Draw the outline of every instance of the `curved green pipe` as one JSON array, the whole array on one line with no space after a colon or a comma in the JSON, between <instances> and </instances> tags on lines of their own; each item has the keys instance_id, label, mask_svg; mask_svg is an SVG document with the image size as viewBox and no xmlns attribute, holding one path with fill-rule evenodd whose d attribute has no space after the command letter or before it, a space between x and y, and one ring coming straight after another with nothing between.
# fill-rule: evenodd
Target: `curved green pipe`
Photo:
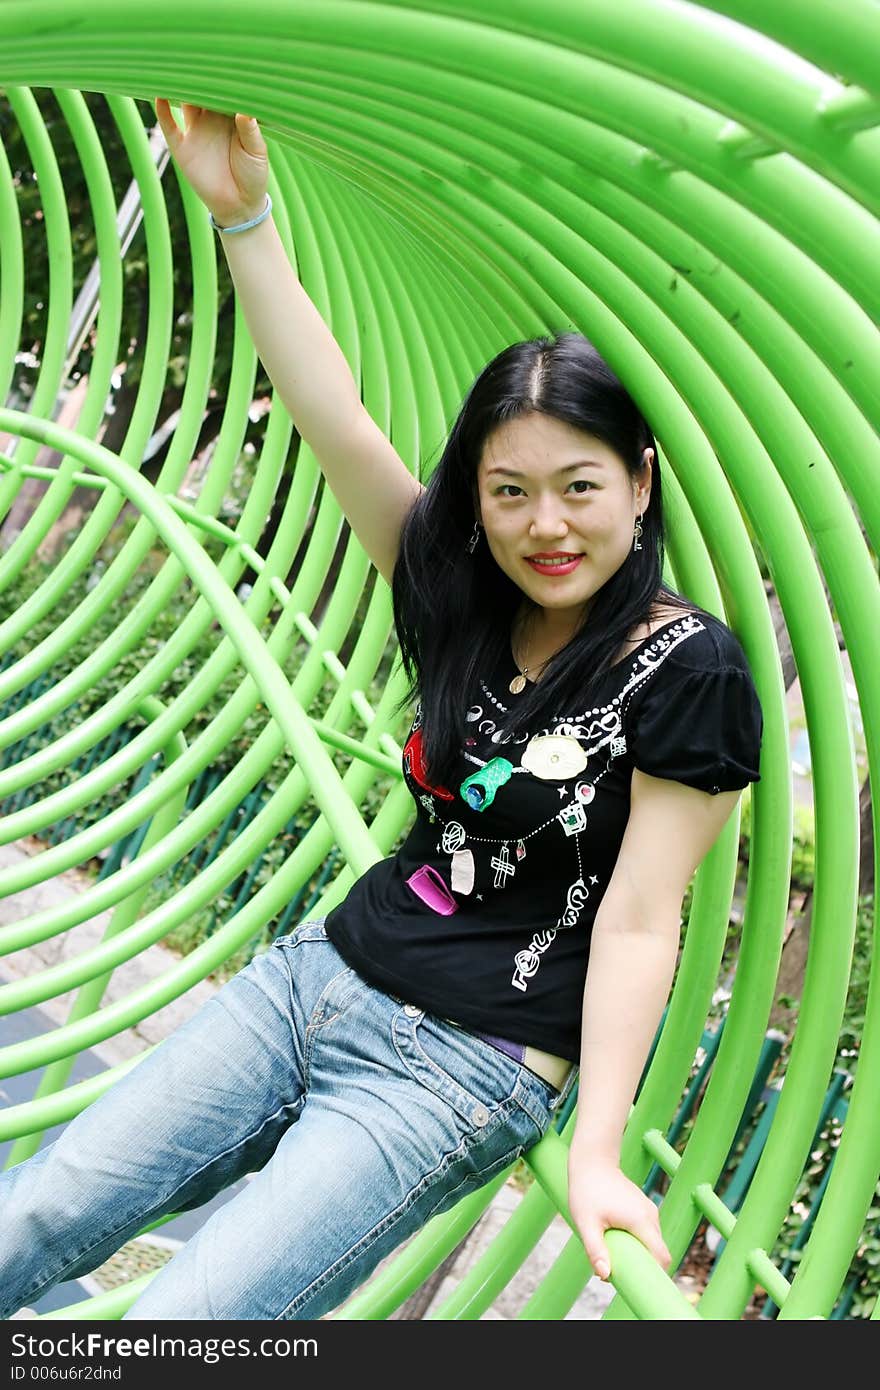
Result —
<instances>
[{"instance_id":1,"label":"curved green pipe","mask_svg":"<svg viewBox=\"0 0 880 1390\"><path fill-rule=\"evenodd\" d=\"M759 1251L775 1239L835 1039L852 933L857 807L851 730L822 579L845 637L863 710L869 766L876 778L876 678L867 655L878 614L877 576L851 506L856 505L876 550L878 511L864 469L877 402L868 364L877 338L868 316L876 308L875 229L858 206L876 207L870 97L790 66L755 82L771 59L759 58L730 105L734 73L755 56L747 35L736 41L727 74L704 45L714 22L688 8L639 4L643 34L622 33L620 18L555 2L540 11L513 3L502 16L451 0L433 7L297 5L296 52L354 68L316 95L312 68L298 90L283 34L269 47L234 37L242 55L230 85L224 82L213 37L188 68L189 100L209 81L212 104L241 105L235 83L287 63L287 77L261 82L264 130L277 129L278 163L305 174L302 204L318 206L313 265L326 316L355 362L362 331L348 311L374 281L394 286L376 346L387 353L386 377L359 368L364 401L379 386L396 446L418 461L439 393L453 397L489 353L499 304L505 317L500 342L551 326L583 326L651 414L666 467L673 534L670 550L679 586L729 618L747 648L768 717L760 786L752 790L753 838L742 949L723 1051L683 1160L663 1149L661 1127L689 1059L687 1045L717 965L735 861L734 826L699 870L689 932L667 1025L626 1136L628 1168L662 1160L673 1179L663 1206L664 1228L685 1243L701 1211L716 1218L728 1241L699 1314L736 1317L759 1278L788 1316L798 1316L795 1294ZM783 1109L746 1204L734 1223L711 1192L771 996L787 893L790 790L780 673L754 556L755 543L766 557L793 642L811 731L823 731L813 751L818 823L814 939ZM368 567L349 538L335 592L315 629L297 598L317 595L328 555L345 528L324 487L303 568L289 592L261 582L281 602L288 637L298 627L310 651L291 689L303 708L335 681L330 728L341 731L355 716L365 725L364 746L386 748L395 671L374 712L357 682L372 671L389 632L388 595L377 580L348 667L339 662ZM859 1128L848 1125L850 1198L839 1181L818 1254L798 1294L805 1309L824 1301L852 1248L877 1149L877 1124L866 1105L879 1061L876 1044L863 1052L857 1080ZM428 57L439 88L483 66L493 86L473 84L485 107L447 125L442 140L415 80ZM839 305L860 346L847 362L822 327L809 331L792 276L777 290L774 268L787 258L782 231L805 255L796 272L817 319ZM677 1315L638 1273L626 1239L611 1233L616 1283L638 1316ZM464 346L473 314L444 324L440 307L457 240L484 337ZM620 144L608 181L590 142L593 215L567 189L584 170L574 110L588 111L597 145ZM547 153L537 179L526 106L552 67L559 107L544 123ZM268 890L224 928L226 946L305 868L305 841ZM694 273L676 226L689 199L696 255L709 246L744 283L724 283L710 258ZM374 847L400 827L411 808L399 780L370 826ZM550 1140L533 1152L533 1167L564 1211L562 1162ZM365 232L380 219L400 229L402 255L382 263ZM679 52L641 50L661 13L670 12ZM151 77L147 42L134 75L123 51L114 70L123 91ZM302 445L294 487L298 505L318 484L315 461ZM341 782L358 807L375 772L356 759ZM431 286L414 279L415 255L402 238L433 245ZM568 1297L577 1260L546 1282L545 1307ZM445 380L433 356L439 328L459 355ZM321 900L336 901L359 866L350 860ZM343 45L326 28L330 13L353 18ZM870 990L865 1039L876 1039L877 979ZM629 200L653 189L657 200L642 218ZM669 265L688 264L687 283L663 284ZM220 6L218 33L228 39L239 19ZM732 331L733 299L745 299L743 332ZM385 104L362 78L367 53L371 83L397 95ZM305 839L329 848L323 816ZM415 368L406 393L398 343ZM296 770L290 779L303 795L313 778ZM93 613L89 608L76 621L85 636ZM267 5L267 34L282 12ZM579 156L565 164L565 135ZM821 689L823 660L835 676ZM437 314L426 327L435 282ZM834 760L849 776L833 784ZM253 519L269 514L263 496Z\"/></svg>"},{"instance_id":2,"label":"curved green pipe","mask_svg":"<svg viewBox=\"0 0 880 1390\"><path fill-rule=\"evenodd\" d=\"M880 96L880 82L876 60L877 30L877 12L872 0L851 0L843 7L831 0L810 0L806 6L799 0L775 0L771 7L758 0L692 0L704 8L716 11L765 34L814 63Z\"/></svg>"},{"instance_id":3,"label":"curved green pipe","mask_svg":"<svg viewBox=\"0 0 880 1390\"><path fill-rule=\"evenodd\" d=\"M114 365L119 359L122 304L122 269L113 190L107 165L92 119L81 93L58 91L57 102L67 122L82 166L95 221L96 256L100 270L98 317L88 387L75 424L78 431L92 438L100 425L109 392ZM66 459L55 472L53 482L29 518L27 524L0 561L0 590L17 578L64 509L75 485L75 461ZM16 615L18 632L25 632L52 608L54 596L49 585L38 600L26 606L26 612ZM67 356L67 324L62 325ZM47 392L47 406L54 398ZM8 631L17 628L14 620Z\"/></svg>"},{"instance_id":4,"label":"curved green pipe","mask_svg":"<svg viewBox=\"0 0 880 1390\"><path fill-rule=\"evenodd\" d=\"M72 302L72 261L70 224L57 160L35 99L30 91L9 87L7 97L20 126L39 186L47 246L49 302L47 308L39 371L29 404L30 411L39 415L50 411L56 399L66 343L66 330ZM38 448L38 441L20 440L16 453L16 466L20 468L34 461ZM0 482L0 515L4 517L11 494Z\"/></svg>"},{"instance_id":5,"label":"curved green pipe","mask_svg":"<svg viewBox=\"0 0 880 1390\"><path fill-rule=\"evenodd\" d=\"M98 1007L111 978L111 973L91 979L86 987L80 991L70 1006L68 1022L93 1014ZM152 821L138 852L146 850L163 836L167 829L175 825L185 803L186 795L184 791L176 800L168 800ZM110 940L136 920L147 891L145 886L141 892L130 896L118 906L104 932L104 941ZM74 1057L67 1057L46 1068L34 1093L34 1101L62 1090L73 1068ZM13 1145L6 1165L11 1167L37 1152L43 1135L41 1131L35 1130ZM144 703L141 712L145 718L155 718L162 713L162 703L153 697ZM166 757L172 759L185 750L185 741L178 735L164 751Z\"/></svg>"},{"instance_id":6,"label":"curved green pipe","mask_svg":"<svg viewBox=\"0 0 880 1390\"><path fill-rule=\"evenodd\" d=\"M0 244L2 251L0 258L0 398L7 402L12 382L24 304L24 262L23 239L11 167L5 150L0 140ZM13 489L5 488L0 478L0 516L4 516L15 494Z\"/></svg>"}]
</instances>

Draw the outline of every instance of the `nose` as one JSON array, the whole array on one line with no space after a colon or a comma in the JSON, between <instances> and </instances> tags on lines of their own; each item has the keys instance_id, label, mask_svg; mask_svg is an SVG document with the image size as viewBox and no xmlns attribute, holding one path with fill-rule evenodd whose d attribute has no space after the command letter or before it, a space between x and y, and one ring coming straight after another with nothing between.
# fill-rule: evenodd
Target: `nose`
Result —
<instances>
[{"instance_id":1,"label":"nose","mask_svg":"<svg viewBox=\"0 0 880 1390\"><path fill-rule=\"evenodd\" d=\"M534 500L529 527L529 531L531 539L540 539L544 538L556 540L563 538L568 532L568 523L564 513L564 509L557 497L550 494L543 497L539 496Z\"/></svg>"}]
</instances>

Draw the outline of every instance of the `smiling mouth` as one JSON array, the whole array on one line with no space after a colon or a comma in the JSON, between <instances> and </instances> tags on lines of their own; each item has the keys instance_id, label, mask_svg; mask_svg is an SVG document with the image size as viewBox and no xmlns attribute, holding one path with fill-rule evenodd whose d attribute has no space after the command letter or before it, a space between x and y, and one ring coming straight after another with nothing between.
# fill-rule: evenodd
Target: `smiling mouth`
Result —
<instances>
[{"instance_id":1,"label":"smiling mouth","mask_svg":"<svg viewBox=\"0 0 880 1390\"><path fill-rule=\"evenodd\" d=\"M523 557L534 571L545 574L557 573L564 574L572 571L576 568L583 556L579 554L568 554L562 556L558 555L550 557L530 556Z\"/></svg>"},{"instance_id":2,"label":"smiling mouth","mask_svg":"<svg viewBox=\"0 0 880 1390\"><path fill-rule=\"evenodd\" d=\"M545 564L560 563L569 563L576 559L582 558L579 553L571 552L555 552L553 553L539 553L523 557L532 562Z\"/></svg>"}]
</instances>

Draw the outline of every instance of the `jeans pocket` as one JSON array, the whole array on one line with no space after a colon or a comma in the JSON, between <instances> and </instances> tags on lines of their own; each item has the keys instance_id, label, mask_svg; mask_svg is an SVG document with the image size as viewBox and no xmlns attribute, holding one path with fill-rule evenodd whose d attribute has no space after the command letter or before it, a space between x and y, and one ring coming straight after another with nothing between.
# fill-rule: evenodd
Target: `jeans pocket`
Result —
<instances>
[{"instance_id":1,"label":"jeans pocket","mask_svg":"<svg viewBox=\"0 0 880 1390\"><path fill-rule=\"evenodd\" d=\"M321 917L316 919L309 919L299 923L292 932L275 938L272 943L272 947L284 947L295 946L304 940L328 940L324 924L327 917Z\"/></svg>"},{"instance_id":2,"label":"jeans pocket","mask_svg":"<svg viewBox=\"0 0 880 1390\"><path fill-rule=\"evenodd\" d=\"M398 1057L414 1079L451 1105L468 1124L480 1127L486 1126L495 1112L514 1095L520 1070L519 1064L499 1051L487 1058L483 1048L465 1031L406 1004L392 1016L392 1038Z\"/></svg>"}]
</instances>

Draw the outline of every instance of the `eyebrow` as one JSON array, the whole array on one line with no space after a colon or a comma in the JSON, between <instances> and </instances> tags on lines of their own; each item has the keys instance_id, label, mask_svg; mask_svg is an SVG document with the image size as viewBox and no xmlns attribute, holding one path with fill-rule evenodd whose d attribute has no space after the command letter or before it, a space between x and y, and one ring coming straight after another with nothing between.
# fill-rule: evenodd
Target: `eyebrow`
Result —
<instances>
[{"instance_id":1,"label":"eyebrow","mask_svg":"<svg viewBox=\"0 0 880 1390\"><path fill-rule=\"evenodd\" d=\"M600 462L592 460L585 460L567 465L557 470L554 476L560 476L581 468L591 467L601 470L603 466ZM494 467L487 470L487 475L498 474L520 477L525 476L521 471L505 467Z\"/></svg>"}]
</instances>

